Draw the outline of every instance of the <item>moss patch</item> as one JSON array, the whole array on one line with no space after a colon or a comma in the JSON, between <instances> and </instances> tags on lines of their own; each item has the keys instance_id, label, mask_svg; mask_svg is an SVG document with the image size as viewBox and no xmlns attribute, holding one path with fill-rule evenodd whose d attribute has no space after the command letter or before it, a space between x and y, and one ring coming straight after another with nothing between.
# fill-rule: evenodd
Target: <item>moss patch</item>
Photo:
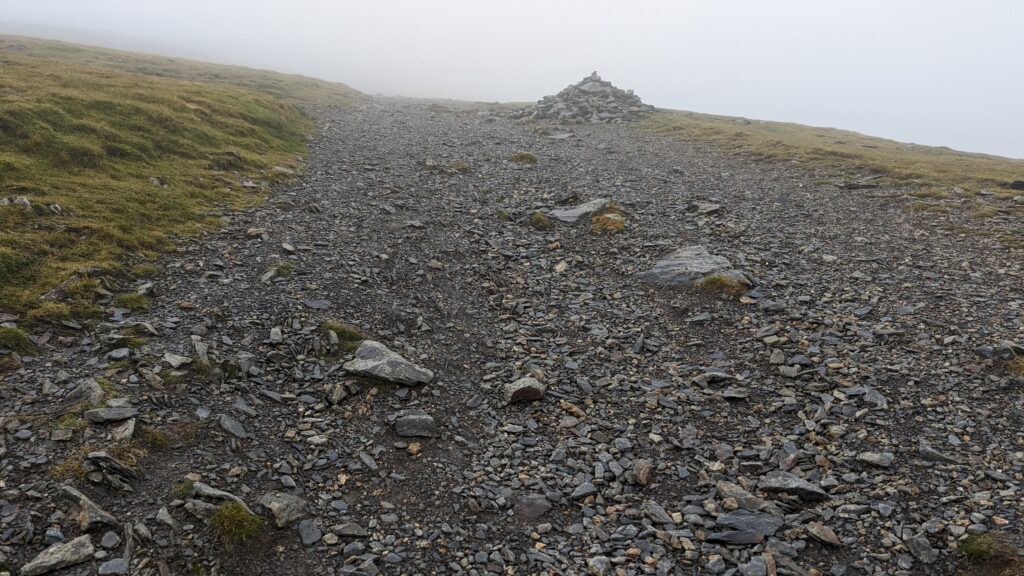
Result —
<instances>
[{"instance_id":1,"label":"moss patch","mask_svg":"<svg viewBox=\"0 0 1024 576\"><path fill-rule=\"evenodd\" d=\"M715 274L703 278L696 283L697 287L707 292L737 296L741 295L749 289L743 282L731 277L719 274Z\"/></svg>"},{"instance_id":2,"label":"moss patch","mask_svg":"<svg viewBox=\"0 0 1024 576\"><path fill-rule=\"evenodd\" d=\"M32 353L37 349L26 333L16 328L4 327L0 327L0 348L5 348L21 354L28 354Z\"/></svg>"},{"instance_id":3,"label":"moss patch","mask_svg":"<svg viewBox=\"0 0 1024 576\"><path fill-rule=\"evenodd\" d=\"M263 528L263 521L258 517L250 513L239 503L229 500L220 506L210 519L210 525L214 533L219 540L227 544L232 545L249 543L259 535Z\"/></svg>"}]
</instances>

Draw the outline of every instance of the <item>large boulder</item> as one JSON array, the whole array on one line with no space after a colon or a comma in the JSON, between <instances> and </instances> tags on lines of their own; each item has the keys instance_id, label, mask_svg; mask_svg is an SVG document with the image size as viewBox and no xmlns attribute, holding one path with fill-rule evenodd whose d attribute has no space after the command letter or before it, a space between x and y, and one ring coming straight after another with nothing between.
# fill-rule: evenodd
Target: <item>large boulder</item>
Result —
<instances>
[{"instance_id":1,"label":"large boulder","mask_svg":"<svg viewBox=\"0 0 1024 576\"><path fill-rule=\"evenodd\" d=\"M354 374L383 380L403 385L412 386L426 384L433 380L434 376L432 371L412 363L380 343L372 340L364 340L360 345L355 354L355 358L344 365L345 370Z\"/></svg>"}]
</instances>

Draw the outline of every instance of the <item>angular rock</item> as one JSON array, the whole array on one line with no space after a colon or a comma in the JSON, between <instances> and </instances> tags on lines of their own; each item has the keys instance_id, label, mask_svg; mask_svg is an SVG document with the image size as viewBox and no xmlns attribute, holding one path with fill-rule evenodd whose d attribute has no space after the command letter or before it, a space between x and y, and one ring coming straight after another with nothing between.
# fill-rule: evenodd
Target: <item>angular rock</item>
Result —
<instances>
[{"instance_id":1,"label":"angular rock","mask_svg":"<svg viewBox=\"0 0 1024 576\"><path fill-rule=\"evenodd\" d=\"M410 386L426 384L433 380L434 376L433 372L408 361L379 342L364 339L356 351L355 359L344 364L345 370L355 374Z\"/></svg>"},{"instance_id":2,"label":"angular rock","mask_svg":"<svg viewBox=\"0 0 1024 576\"><path fill-rule=\"evenodd\" d=\"M78 521L81 530L87 531L99 526L119 526L113 515L107 512L81 492L74 488L69 486L62 486L59 491L59 495L77 506L77 513L75 517Z\"/></svg>"},{"instance_id":3,"label":"angular rock","mask_svg":"<svg viewBox=\"0 0 1024 576\"><path fill-rule=\"evenodd\" d=\"M565 223L571 224L575 223L580 219L592 215L609 205L609 199L602 198L589 201L570 208L552 210L548 213L550 217Z\"/></svg>"},{"instance_id":4,"label":"angular rock","mask_svg":"<svg viewBox=\"0 0 1024 576\"><path fill-rule=\"evenodd\" d=\"M892 465L895 458L894 454L890 452L879 453L875 452L862 452L857 455L857 460L874 466L886 468Z\"/></svg>"},{"instance_id":5,"label":"angular rock","mask_svg":"<svg viewBox=\"0 0 1024 576\"><path fill-rule=\"evenodd\" d=\"M513 509L516 516L525 520L534 520L542 516L551 509L551 505L548 499L542 494L523 494L515 497Z\"/></svg>"},{"instance_id":6,"label":"angular rock","mask_svg":"<svg viewBox=\"0 0 1024 576\"><path fill-rule=\"evenodd\" d=\"M738 531L731 531L711 533L706 536L706 542L722 544L757 544L763 542L766 537L762 534L757 532L737 530Z\"/></svg>"},{"instance_id":7,"label":"angular rock","mask_svg":"<svg viewBox=\"0 0 1024 576\"><path fill-rule=\"evenodd\" d=\"M805 525L807 532L820 541L837 546L841 545L841 542L832 529L819 522L813 521Z\"/></svg>"},{"instance_id":8,"label":"angular rock","mask_svg":"<svg viewBox=\"0 0 1024 576\"><path fill-rule=\"evenodd\" d=\"M231 500L241 505L248 513L253 514L252 510L248 506L241 498L232 493L214 488L202 482L193 482L192 491L194 495L207 498L221 500Z\"/></svg>"},{"instance_id":9,"label":"angular rock","mask_svg":"<svg viewBox=\"0 0 1024 576\"><path fill-rule=\"evenodd\" d=\"M537 380L531 377L525 377L510 383L506 383L504 387L504 400L506 404L517 402L522 402L536 400L543 397L546 390L546 386Z\"/></svg>"},{"instance_id":10,"label":"angular rock","mask_svg":"<svg viewBox=\"0 0 1024 576\"><path fill-rule=\"evenodd\" d=\"M274 518L275 525L279 528L284 528L304 518L308 515L308 509L307 502L303 499L297 496L291 494L280 492L271 492L264 495L260 500L260 504L271 512Z\"/></svg>"},{"instance_id":11,"label":"angular rock","mask_svg":"<svg viewBox=\"0 0 1024 576\"><path fill-rule=\"evenodd\" d=\"M773 471L764 476L757 487L762 491L769 493L787 493L808 500L825 500L829 498L828 494L818 486L791 473L782 471Z\"/></svg>"},{"instance_id":12,"label":"angular rock","mask_svg":"<svg viewBox=\"0 0 1024 576\"><path fill-rule=\"evenodd\" d=\"M240 439L248 438L248 433L239 421L232 417L226 414L221 414L219 421L219 426L225 431Z\"/></svg>"},{"instance_id":13,"label":"angular rock","mask_svg":"<svg viewBox=\"0 0 1024 576\"><path fill-rule=\"evenodd\" d=\"M736 530L753 532L767 536L771 536L780 528L784 525L784 519L766 513L743 510L736 510L720 514L715 522L719 525Z\"/></svg>"},{"instance_id":14,"label":"angular rock","mask_svg":"<svg viewBox=\"0 0 1024 576\"><path fill-rule=\"evenodd\" d=\"M421 409L411 409L400 412L396 418L395 423L395 430L398 435L404 437L435 437L438 435L437 428L434 418Z\"/></svg>"},{"instance_id":15,"label":"angular rock","mask_svg":"<svg viewBox=\"0 0 1024 576\"><path fill-rule=\"evenodd\" d=\"M94 409L86 411L83 416L86 421L97 424L121 421L134 417L139 414L137 408L126 406L112 407Z\"/></svg>"},{"instance_id":16,"label":"angular rock","mask_svg":"<svg viewBox=\"0 0 1024 576\"><path fill-rule=\"evenodd\" d=\"M934 563L938 557L938 551L933 548L925 535L921 534L917 534L905 540L905 543L913 556L923 563L928 564Z\"/></svg>"},{"instance_id":17,"label":"angular rock","mask_svg":"<svg viewBox=\"0 0 1024 576\"><path fill-rule=\"evenodd\" d=\"M23 566L20 572L21 576L35 576L84 562L92 558L95 549L88 535L82 535L68 542L55 544L44 550L31 561Z\"/></svg>"},{"instance_id":18,"label":"angular rock","mask_svg":"<svg viewBox=\"0 0 1024 576\"><path fill-rule=\"evenodd\" d=\"M323 534L321 530L314 520L309 519L298 522L296 529L303 545L310 546L318 542Z\"/></svg>"},{"instance_id":19,"label":"angular rock","mask_svg":"<svg viewBox=\"0 0 1024 576\"><path fill-rule=\"evenodd\" d=\"M724 257L712 254L703 246L688 246L679 249L657 260L651 269L640 274L640 278L649 283L667 286L689 286L709 275L733 271L732 264Z\"/></svg>"}]
</instances>

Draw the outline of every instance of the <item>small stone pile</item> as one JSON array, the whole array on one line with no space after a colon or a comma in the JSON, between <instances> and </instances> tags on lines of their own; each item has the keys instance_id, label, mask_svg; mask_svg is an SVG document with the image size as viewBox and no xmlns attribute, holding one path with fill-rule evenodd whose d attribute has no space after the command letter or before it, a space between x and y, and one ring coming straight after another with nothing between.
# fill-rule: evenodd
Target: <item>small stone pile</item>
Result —
<instances>
[{"instance_id":1,"label":"small stone pile","mask_svg":"<svg viewBox=\"0 0 1024 576\"><path fill-rule=\"evenodd\" d=\"M616 87L611 83L601 79L596 71L580 82L567 87L554 96L546 96L531 107L517 113L514 117L548 120L571 123L607 123L637 120L645 113L653 111L654 107L643 103L631 90L623 90Z\"/></svg>"}]
</instances>

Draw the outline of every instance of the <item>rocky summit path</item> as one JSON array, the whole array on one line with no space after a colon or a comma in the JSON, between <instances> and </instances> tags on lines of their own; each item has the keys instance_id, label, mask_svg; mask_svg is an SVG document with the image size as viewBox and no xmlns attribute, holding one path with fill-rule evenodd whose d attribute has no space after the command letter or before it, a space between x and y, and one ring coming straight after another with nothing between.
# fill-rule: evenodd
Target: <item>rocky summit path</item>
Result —
<instances>
[{"instance_id":1,"label":"rocky summit path","mask_svg":"<svg viewBox=\"0 0 1024 576\"><path fill-rule=\"evenodd\" d=\"M628 124L563 126L515 122L486 108L379 99L361 108L322 110L305 175L255 210L222 214L223 230L181 243L152 282L153 305L140 313L112 308L96 328L55 332L2 383L3 443L0 448L0 559L17 574L57 573L210 574L956 574L962 561L954 549L967 534L1019 534L1024 503L1024 382L1010 361L1024 343L1023 259L988 236L950 233L950 216L908 211L900 190L844 191L806 166L761 163L659 136ZM703 246L754 281L743 295L651 284L644 276L660 257L687 246ZM615 235L591 234L589 217L539 230L532 216L601 198L615 201L626 214L626 229ZM230 545L210 530L209 516L227 501L238 501L264 519L266 528L247 545ZM328 320L350 323L371 340L356 355L322 327ZM518 150L536 154L535 165L510 161ZM408 385L383 383L373 376L400 376ZM1015 225L995 218L986 228Z\"/></svg>"}]
</instances>

